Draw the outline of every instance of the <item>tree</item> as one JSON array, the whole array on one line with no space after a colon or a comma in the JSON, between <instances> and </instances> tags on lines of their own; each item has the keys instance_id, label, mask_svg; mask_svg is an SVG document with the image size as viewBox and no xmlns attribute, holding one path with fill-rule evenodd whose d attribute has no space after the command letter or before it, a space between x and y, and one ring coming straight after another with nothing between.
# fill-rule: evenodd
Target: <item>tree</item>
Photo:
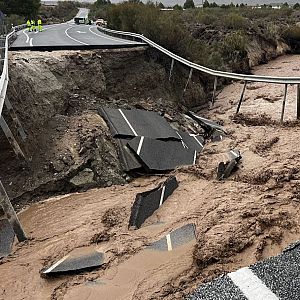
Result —
<instances>
[{"instance_id":1,"label":"tree","mask_svg":"<svg viewBox=\"0 0 300 300\"><path fill-rule=\"evenodd\" d=\"M297 4L294 4L293 9L299 9L300 8L300 4L299 3L295 3Z\"/></svg>"},{"instance_id":2,"label":"tree","mask_svg":"<svg viewBox=\"0 0 300 300\"><path fill-rule=\"evenodd\" d=\"M13 14L23 16L27 18L32 18L36 16L40 7L41 3L40 0L12 0L6 1L8 0L0 1L0 10L2 10L5 14L9 15Z\"/></svg>"},{"instance_id":3,"label":"tree","mask_svg":"<svg viewBox=\"0 0 300 300\"><path fill-rule=\"evenodd\" d=\"M183 10L182 6L181 6L177 4L173 6L173 9L176 10Z\"/></svg>"},{"instance_id":4,"label":"tree","mask_svg":"<svg viewBox=\"0 0 300 300\"><path fill-rule=\"evenodd\" d=\"M97 0L95 4L97 5L95 6L101 7L99 6L104 6L112 4L111 3L111 1L109 0Z\"/></svg>"},{"instance_id":5,"label":"tree","mask_svg":"<svg viewBox=\"0 0 300 300\"><path fill-rule=\"evenodd\" d=\"M165 8L164 4L160 2L157 6L160 10L161 9Z\"/></svg>"},{"instance_id":6,"label":"tree","mask_svg":"<svg viewBox=\"0 0 300 300\"><path fill-rule=\"evenodd\" d=\"M210 5L208 1L209 0L205 0L203 4L203 8L207 8L211 6Z\"/></svg>"},{"instance_id":7,"label":"tree","mask_svg":"<svg viewBox=\"0 0 300 300\"><path fill-rule=\"evenodd\" d=\"M186 0L183 7L184 9L195 8L195 5L193 0Z\"/></svg>"}]
</instances>

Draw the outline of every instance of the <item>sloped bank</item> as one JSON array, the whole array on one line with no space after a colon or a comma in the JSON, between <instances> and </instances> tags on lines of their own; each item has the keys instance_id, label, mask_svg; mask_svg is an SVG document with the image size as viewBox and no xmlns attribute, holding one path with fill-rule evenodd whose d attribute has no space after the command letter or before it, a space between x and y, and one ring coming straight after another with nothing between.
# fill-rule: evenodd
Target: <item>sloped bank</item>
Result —
<instances>
[{"instance_id":1,"label":"sloped bank","mask_svg":"<svg viewBox=\"0 0 300 300\"><path fill-rule=\"evenodd\" d=\"M120 107L126 108L133 107L155 110L162 114L167 113L173 121L178 121L178 112L186 109L185 105L205 103L205 94L201 83L191 82L182 102L182 92L186 78L177 76L170 84L167 71L147 49L140 48L135 50L101 51L61 51L49 53L29 52L11 53L10 62L10 77L9 96L28 135L28 141L22 145L29 159L28 164L16 158L9 146L5 138L1 135L0 154L0 177L7 189L10 196L20 205L46 195L71 192L98 186L102 187L125 183L128 178L121 169L116 148L106 125L97 111L101 106Z\"/></svg>"}]
</instances>

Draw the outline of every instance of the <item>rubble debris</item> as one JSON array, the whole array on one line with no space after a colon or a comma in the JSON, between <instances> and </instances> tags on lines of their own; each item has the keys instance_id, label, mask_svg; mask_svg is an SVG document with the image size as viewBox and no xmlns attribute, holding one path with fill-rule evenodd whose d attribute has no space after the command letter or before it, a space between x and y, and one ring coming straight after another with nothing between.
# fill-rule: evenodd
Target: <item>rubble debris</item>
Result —
<instances>
[{"instance_id":1,"label":"rubble debris","mask_svg":"<svg viewBox=\"0 0 300 300\"><path fill-rule=\"evenodd\" d=\"M127 145L127 143L131 140L123 139L117 139L117 140L119 151L118 150L120 160L123 168L126 172L132 171L136 171L142 168L142 166L138 161L134 155L134 154Z\"/></svg>"},{"instance_id":2,"label":"rubble debris","mask_svg":"<svg viewBox=\"0 0 300 300\"><path fill-rule=\"evenodd\" d=\"M99 112L107 122L113 135L116 139L119 149L119 157L125 171L145 172L160 171L167 171L172 170L179 166L186 165L191 165L195 164L195 160L198 153L203 149L205 141L202 136L182 131L175 131L164 118L155 112L138 109L125 110L121 109L101 108Z\"/></svg>"},{"instance_id":3,"label":"rubble debris","mask_svg":"<svg viewBox=\"0 0 300 300\"><path fill-rule=\"evenodd\" d=\"M144 136L149 138L158 139L169 139L180 140L176 132L169 124L165 119L155 112L137 109L133 109L129 110L121 109L101 108L99 111L100 115L106 120L113 135L113 137L120 138L132 138L138 136Z\"/></svg>"},{"instance_id":4,"label":"rubble debris","mask_svg":"<svg viewBox=\"0 0 300 300\"><path fill-rule=\"evenodd\" d=\"M104 253L99 252L94 249L96 248L90 247L80 248L74 250L60 260L55 263L50 267L42 272L42 274L47 275L54 275L66 273L75 272L86 270L94 268L99 267L103 265L105 256Z\"/></svg>"},{"instance_id":5,"label":"rubble debris","mask_svg":"<svg viewBox=\"0 0 300 300\"><path fill-rule=\"evenodd\" d=\"M217 175L217 179L220 180L227 178L230 176L233 170L238 163L242 158L242 157L239 150L230 150L229 155L229 160L226 162L220 162L218 168Z\"/></svg>"},{"instance_id":6,"label":"rubble debris","mask_svg":"<svg viewBox=\"0 0 300 300\"><path fill-rule=\"evenodd\" d=\"M202 300L227 299L270 299L274 300L283 299L298 299L300 286L299 275L299 260L300 248L298 243L291 246L288 251L285 251L277 256L262 261L248 267L245 267L209 282L202 285L194 291L195 292L186 298L189 300Z\"/></svg>"},{"instance_id":7,"label":"rubble debris","mask_svg":"<svg viewBox=\"0 0 300 300\"><path fill-rule=\"evenodd\" d=\"M187 133L189 132L178 131L177 133L180 137L182 141L183 145L185 145L188 149L192 149L196 150L197 153L201 152L203 150L205 143L205 141L203 137L199 135L191 134Z\"/></svg>"},{"instance_id":8,"label":"rubble debris","mask_svg":"<svg viewBox=\"0 0 300 300\"><path fill-rule=\"evenodd\" d=\"M144 137L136 137L129 142L128 145L130 148L140 160L144 167L148 171L163 171L172 170L179 166L188 165L194 165L196 161L197 151L193 149L186 148L181 142L177 141L164 141L156 140Z\"/></svg>"},{"instance_id":9,"label":"rubble debris","mask_svg":"<svg viewBox=\"0 0 300 300\"><path fill-rule=\"evenodd\" d=\"M198 123L203 129L205 132L205 138L211 138L213 142L214 141L218 141L222 140L223 136L227 134L226 133L223 127L217 123L215 122L199 116L194 113L190 111L186 113L186 115L187 117L192 119Z\"/></svg>"},{"instance_id":10,"label":"rubble debris","mask_svg":"<svg viewBox=\"0 0 300 300\"><path fill-rule=\"evenodd\" d=\"M0 258L6 257L7 256L11 253L12 247L14 240L15 235L12 226L8 220L9 219L0 219Z\"/></svg>"},{"instance_id":11,"label":"rubble debris","mask_svg":"<svg viewBox=\"0 0 300 300\"><path fill-rule=\"evenodd\" d=\"M172 176L165 181L156 188L152 190L137 194L136 198L131 210L131 214L129 222L129 227L134 229L140 228L147 218L151 216L164 202L174 191L178 187L178 183L176 177Z\"/></svg>"},{"instance_id":12,"label":"rubble debris","mask_svg":"<svg viewBox=\"0 0 300 300\"><path fill-rule=\"evenodd\" d=\"M181 246L193 240L196 240L196 236L195 231L196 231L195 224L191 223L177 229L171 232L161 239L153 243L149 246L148 245L148 249L151 249L161 251L171 251L176 248Z\"/></svg>"}]
</instances>

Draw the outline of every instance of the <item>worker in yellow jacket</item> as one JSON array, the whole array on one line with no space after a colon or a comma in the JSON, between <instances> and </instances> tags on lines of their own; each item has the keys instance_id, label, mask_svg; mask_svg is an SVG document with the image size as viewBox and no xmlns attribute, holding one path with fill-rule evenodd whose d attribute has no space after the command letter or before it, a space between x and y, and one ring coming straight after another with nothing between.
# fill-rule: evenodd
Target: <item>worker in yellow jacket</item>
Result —
<instances>
[{"instance_id":1,"label":"worker in yellow jacket","mask_svg":"<svg viewBox=\"0 0 300 300\"><path fill-rule=\"evenodd\" d=\"M30 33L31 30L31 24L30 20L27 20L27 28Z\"/></svg>"},{"instance_id":2,"label":"worker in yellow jacket","mask_svg":"<svg viewBox=\"0 0 300 300\"><path fill-rule=\"evenodd\" d=\"M31 31L35 31L36 30L35 21L33 20L31 20Z\"/></svg>"},{"instance_id":3,"label":"worker in yellow jacket","mask_svg":"<svg viewBox=\"0 0 300 300\"><path fill-rule=\"evenodd\" d=\"M42 22L40 18L37 22L38 26L38 31L41 32L42 30Z\"/></svg>"}]
</instances>

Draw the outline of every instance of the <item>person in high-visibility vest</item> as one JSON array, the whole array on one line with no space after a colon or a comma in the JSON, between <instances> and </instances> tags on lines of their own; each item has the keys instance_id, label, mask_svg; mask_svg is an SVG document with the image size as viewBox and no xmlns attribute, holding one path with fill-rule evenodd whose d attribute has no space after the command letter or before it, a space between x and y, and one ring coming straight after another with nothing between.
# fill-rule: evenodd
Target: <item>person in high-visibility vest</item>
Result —
<instances>
[{"instance_id":1,"label":"person in high-visibility vest","mask_svg":"<svg viewBox=\"0 0 300 300\"><path fill-rule=\"evenodd\" d=\"M37 22L38 26L38 31L41 32L42 30L42 22L40 18Z\"/></svg>"},{"instance_id":2,"label":"person in high-visibility vest","mask_svg":"<svg viewBox=\"0 0 300 300\"><path fill-rule=\"evenodd\" d=\"M31 20L31 31L35 31L36 29L35 25L35 21L33 20Z\"/></svg>"},{"instance_id":3,"label":"person in high-visibility vest","mask_svg":"<svg viewBox=\"0 0 300 300\"><path fill-rule=\"evenodd\" d=\"M29 33L31 30L31 23L28 19L27 21L27 26Z\"/></svg>"}]
</instances>

